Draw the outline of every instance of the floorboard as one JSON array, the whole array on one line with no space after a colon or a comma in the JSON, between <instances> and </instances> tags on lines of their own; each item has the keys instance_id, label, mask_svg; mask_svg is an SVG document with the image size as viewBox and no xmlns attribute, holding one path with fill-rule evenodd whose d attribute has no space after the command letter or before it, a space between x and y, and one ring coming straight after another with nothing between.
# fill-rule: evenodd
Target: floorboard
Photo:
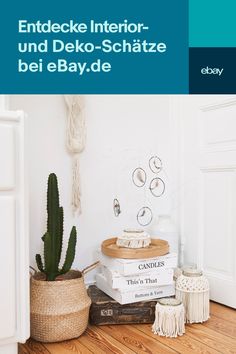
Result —
<instances>
[{"instance_id":1,"label":"floorboard","mask_svg":"<svg viewBox=\"0 0 236 354\"><path fill-rule=\"evenodd\" d=\"M217 333L213 330L201 324L195 324L193 325L188 325L187 328L188 335L195 339L199 340L206 345L225 354L232 354L236 352L235 347L236 349L236 339L233 339L229 337L227 337L222 334L217 332Z\"/></svg>"},{"instance_id":2,"label":"floorboard","mask_svg":"<svg viewBox=\"0 0 236 354\"><path fill-rule=\"evenodd\" d=\"M44 344L42 344L31 339L29 339L25 345L22 345L21 343L19 350L19 354L52 354L45 348Z\"/></svg>"},{"instance_id":3,"label":"floorboard","mask_svg":"<svg viewBox=\"0 0 236 354\"><path fill-rule=\"evenodd\" d=\"M185 335L177 337L178 338L169 338L157 336L155 334L151 333L150 332L150 327L147 325L139 325L139 330L150 336L151 336L164 345L169 347L182 354L190 354L194 353L209 354L209 353L214 354L219 354L219 351L212 349L214 348L209 348L209 346L190 336L188 332L188 328L186 328L186 332Z\"/></svg>"},{"instance_id":4,"label":"floorboard","mask_svg":"<svg viewBox=\"0 0 236 354\"><path fill-rule=\"evenodd\" d=\"M78 339L81 342L85 345L94 353L105 353L110 354L108 353L121 354L125 353L129 354L133 354L134 352L128 348L122 343L118 341L107 333L107 331L103 331L100 327L95 327L90 326L87 330L84 336L80 336L82 337Z\"/></svg>"},{"instance_id":5,"label":"floorboard","mask_svg":"<svg viewBox=\"0 0 236 354\"><path fill-rule=\"evenodd\" d=\"M236 325L236 310L233 309L215 302L211 302L210 309L210 313L219 318L232 322Z\"/></svg>"},{"instance_id":6,"label":"floorboard","mask_svg":"<svg viewBox=\"0 0 236 354\"><path fill-rule=\"evenodd\" d=\"M157 337L153 338L150 334L150 327L148 335L135 328L135 326L127 325L113 325L111 326L107 326L102 328L104 332L109 333L110 337L111 336L132 350L136 353L141 354L150 353L160 353L167 354L176 353L176 351L164 345L155 338Z\"/></svg>"},{"instance_id":7,"label":"floorboard","mask_svg":"<svg viewBox=\"0 0 236 354\"><path fill-rule=\"evenodd\" d=\"M51 354L90 354L94 352L92 351L91 351L78 340L68 340L70 341L59 342L61 343L56 343L44 344L44 345L50 353Z\"/></svg>"},{"instance_id":8,"label":"floorboard","mask_svg":"<svg viewBox=\"0 0 236 354\"><path fill-rule=\"evenodd\" d=\"M30 339L24 344L19 344L19 354L113 354L190 354L236 354L236 310L230 308L219 304L211 302L211 318L206 322L202 324L196 324L186 325L186 334L177 338L167 338L154 335L151 330L151 325L124 325L102 326L89 326L85 333L77 339L56 343L40 343Z\"/></svg>"}]
</instances>

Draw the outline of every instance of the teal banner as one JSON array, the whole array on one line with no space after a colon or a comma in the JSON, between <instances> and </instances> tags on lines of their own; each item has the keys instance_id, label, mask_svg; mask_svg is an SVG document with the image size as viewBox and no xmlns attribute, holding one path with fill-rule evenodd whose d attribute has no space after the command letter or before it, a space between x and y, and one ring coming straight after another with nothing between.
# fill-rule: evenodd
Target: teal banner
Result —
<instances>
[{"instance_id":1,"label":"teal banner","mask_svg":"<svg viewBox=\"0 0 236 354\"><path fill-rule=\"evenodd\" d=\"M26 1L22 0L13 4L5 1L4 10L0 14L1 47L0 68L2 94L44 94L80 93L89 94L172 94L188 93L188 0L167 0L159 1L153 0L141 1L116 0L84 1L72 0L68 2L50 1Z\"/></svg>"},{"instance_id":2,"label":"teal banner","mask_svg":"<svg viewBox=\"0 0 236 354\"><path fill-rule=\"evenodd\" d=\"M190 94L236 94L236 70L235 66L236 60L236 0L189 0L189 91Z\"/></svg>"},{"instance_id":3,"label":"teal banner","mask_svg":"<svg viewBox=\"0 0 236 354\"><path fill-rule=\"evenodd\" d=\"M236 47L236 0L189 0L189 47Z\"/></svg>"}]
</instances>

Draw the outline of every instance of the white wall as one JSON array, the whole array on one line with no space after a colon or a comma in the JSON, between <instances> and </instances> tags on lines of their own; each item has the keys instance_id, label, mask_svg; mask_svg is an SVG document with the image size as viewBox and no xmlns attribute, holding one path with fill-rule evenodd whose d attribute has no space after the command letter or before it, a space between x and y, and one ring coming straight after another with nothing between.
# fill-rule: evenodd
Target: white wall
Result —
<instances>
[{"instance_id":1,"label":"white wall","mask_svg":"<svg viewBox=\"0 0 236 354\"><path fill-rule=\"evenodd\" d=\"M71 190L71 159L65 149L65 133L66 111L62 96L46 95L19 95L10 97L10 109L23 109L28 115L29 123L30 222L31 262L34 266L34 255L42 249L41 237L45 231L46 219L46 187L47 177L50 172L58 174L61 198L61 203L64 207L65 215L65 234L67 238L72 224L78 227L78 245L75 266L81 269L94 261L94 252L103 240L119 233L126 227L138 226L136 222L136 214L139 208L146 204L153 208L155 219L148 230L154 232L157 216L164 213L173 212L172 195L172 181L170 177L172 173L172 127L170 109L170 100L168 96L86 96L87 136L87 142L86 149L81 156L82 206L83 211L81 216L73 217L70 206ZM163 159L164 170L161 176L166 182L167 189L165 195L161 198L151 198L147 190L134 187L131 177L133 171L136 167L141 166L147 169L148 165L148 159L153 155L158 155ZM118 219L114 216L112 207L114 196L120 200L122 213Z\"/></svg>"},{"instance_id":2,"label":"white wall","mask_svg":"<svg viewBox=\"0 0 236 354\"><path fill-rule=\"evenodd\" d=\"M10 98L6 95L0 95L0 110L7 110L8 108L8 103L9 99L7 98Z\"/></svg>"}]
</instances>

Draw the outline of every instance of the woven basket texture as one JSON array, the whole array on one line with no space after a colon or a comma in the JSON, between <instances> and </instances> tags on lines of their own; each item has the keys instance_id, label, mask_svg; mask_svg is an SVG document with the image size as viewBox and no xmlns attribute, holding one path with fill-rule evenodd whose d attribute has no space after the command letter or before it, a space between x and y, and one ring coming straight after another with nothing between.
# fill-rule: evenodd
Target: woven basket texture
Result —
<instances>
[{"instance_id":1,"label":"woven basket texture","mask_svg":"<svg viewBox=\"0 0 236 354\"><path fill-rule=\"evenodd\" d=\"M72 270L58 280L56 281L45 281L45 277L43 274L39 273L31 277L31 292L30 296L31 318L31 337L37 341L46 342L58 342L78 337L84 332L88 325L89 309L91 304L91 300L88 296L83 277L81 272Z\"/></svg>"}]
</instances>

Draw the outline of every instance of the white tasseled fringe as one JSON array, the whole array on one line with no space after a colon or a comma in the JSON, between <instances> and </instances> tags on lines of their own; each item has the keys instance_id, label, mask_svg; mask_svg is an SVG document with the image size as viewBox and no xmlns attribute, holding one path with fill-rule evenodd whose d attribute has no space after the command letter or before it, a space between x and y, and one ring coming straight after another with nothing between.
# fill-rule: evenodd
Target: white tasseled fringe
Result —
<instances>
[{"instance_id":1,"label":"white tasseled fringe","mask_svg":"<svg viewBox=\"0 0 236 354\"><path fill-rule=\"evenodd\" d=\"M80 214L81 212L81 196L80 179L79 160L79 154L76 154L73 158L72 177L72 205L74 214L77 210Z\"/></svg>"},{"instance_id":2,"label":"white tasseled fringe","mask_svg":"<svg viewBox=\"0 0 236 354\"><path fill-rule=\"evenodd\" d=\"M176 289L176 298L180 300L183 304L185 308L185 322L188 323L201 323L207 321L209 318L209 290L208 290L201 292L187 292Z\"/></svg>"},{"instance_id":3,"label":"white tasseled fringe","mask_svg":"<svg viewBox=\"0 0 236 354\"><path fill-rule=\"evenodd\" d=\"M148 247L151 241L150 242L150 238L142 239L126 239L118 238L116 243L119 247L132 248L141 248Z\"/></svg>"},{"instance_id":4,"label":"white tasseled fringe","mask_svg":"<svg viewBox=\"0 0 236 354\"><path fill-rule=\"evenodd\" d=\"M160 335L161 336L171 337L175 337L183 335L185 331L184 317L185 319L183 303L177 306L160 305L158 302L156 306L155 321L152 327L152 331L156 334Z\"/></svg>"},{"instance_id":5,"label":"white tasseled fringe","mask_svg":"<svg viewBox=\"0 0 236 354\"><path fill-rule=\"evenodd\" d=\"M123 231L123 235L119 236L118 237L116 243L119 247L132 248L144 248L149 246L151 242L151 239L149 234L143 230L138 229L126 229Z\"/></svg>"},{"instance_id":6,"label":"white tasseled fringe","mask_svg":"<svg viewBox=\"0 0 236 354\"><path fill-rule=\"evenodd\" d=\"M76 95L65 95L65 101L67 105L68 114L67 119L67 124L66 143L67 149L73 157L73 170L72 199L72 203L73 211L81 213L81 191L80 184L79 161L79 154L84 150L86 138L85 116L84 113L84 101L82 96Z\"/></svg>"}]
</instances>

